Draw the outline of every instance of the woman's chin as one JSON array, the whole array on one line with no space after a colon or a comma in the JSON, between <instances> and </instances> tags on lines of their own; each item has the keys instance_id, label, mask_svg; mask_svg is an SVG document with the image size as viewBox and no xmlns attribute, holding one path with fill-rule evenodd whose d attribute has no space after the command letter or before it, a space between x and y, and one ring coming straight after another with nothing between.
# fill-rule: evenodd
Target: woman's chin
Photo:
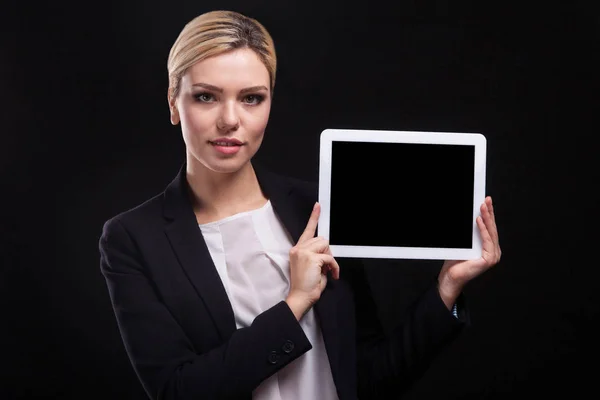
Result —
<instances>
[{"instance_id":1,"label":"woman's chin","mask_svg":"<svg viewBox=\"0 0 600 400\"><path fill-rule=\"evenodd\" d=\"M245 159L243 160L239 158L233 159L211 160L207 162L203 162L204 167L213 172L217 173L226 174L230 174L238 172L244 168L249 165L249 160Z\"/></svg>"}]
</instances>

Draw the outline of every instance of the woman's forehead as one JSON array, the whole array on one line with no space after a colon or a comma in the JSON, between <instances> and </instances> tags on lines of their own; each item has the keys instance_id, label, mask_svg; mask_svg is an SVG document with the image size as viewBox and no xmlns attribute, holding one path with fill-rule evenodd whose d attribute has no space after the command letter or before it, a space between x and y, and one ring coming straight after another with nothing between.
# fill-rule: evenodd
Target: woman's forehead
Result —
<instances>
[{"instance_id":1,"label":"woman's forehead","mask_svg":"<svg viewBox=\"0 0 600 400\"><path fill-rule=\"evenodd\" d=\"M188 69L183 78L185 84L193 85L199 83L204 83L225 88L226 87L232 87L241 86L245 87L263 85L269 88L269 72L259 57L253 50L245 48L232 51L208 58L198 62Z\"/></svg>"}]
</instances>

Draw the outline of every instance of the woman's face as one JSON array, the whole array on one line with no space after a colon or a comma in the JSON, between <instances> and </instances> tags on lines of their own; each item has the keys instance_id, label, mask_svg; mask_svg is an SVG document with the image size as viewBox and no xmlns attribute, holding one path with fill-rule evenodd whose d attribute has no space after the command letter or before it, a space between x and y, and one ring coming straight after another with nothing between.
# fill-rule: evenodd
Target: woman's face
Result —
<instances>
[{"instance_id":1,"label":"woman's face","mask_svg":"<svg viewBox=\"0 0 600 400\"><path fill-rule=\"evenodd\" d=\"M176 99L171 100L171 121L175 124L180 122L189 162L200 163L210 170L224 173L237 171L251 159L260 147L268 120L271 104L270 78L267 70L254 51L246 48L236 50L203 60L190 67L181 80L179 93Z\"/></svg>"}]
</instances>

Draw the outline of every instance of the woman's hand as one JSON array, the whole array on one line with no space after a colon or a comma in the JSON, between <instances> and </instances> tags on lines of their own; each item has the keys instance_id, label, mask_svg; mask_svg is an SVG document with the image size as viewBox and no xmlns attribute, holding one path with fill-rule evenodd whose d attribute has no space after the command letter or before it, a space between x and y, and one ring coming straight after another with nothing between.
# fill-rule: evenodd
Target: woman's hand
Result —
<instances>
[{"instance_id":1,"label":"woman's hand","mask_svg":"<svg viewBox=\"0 0 600 400\"><path fill-rule=\"evenodd\" d=\"M339 265L332 255L327 239L320 237L314 237L320 213L320 205L316 203L305 229L297 243L290 251L290 290L286 300L298 321L318 300L327 283L327 275L330 270L333 279L339 279Z\"/></svg>"},{"instance_id":2,"label":"woman's hand","mask_svg":"<svg viewBox=\"0 0 600 400\"><path fill-rule=\"evenodd\" d=\"M438 277L438 285L440 296L449 310L453 305L466 284L471 280L484 272L499 262L501 257L501 251L491 196L487 196L482 204L480 208L481 215L477 217L476 221L482 238L482 256L478 259L462 261L452 260L445 260Z\"/></svg>"}]
</instances>

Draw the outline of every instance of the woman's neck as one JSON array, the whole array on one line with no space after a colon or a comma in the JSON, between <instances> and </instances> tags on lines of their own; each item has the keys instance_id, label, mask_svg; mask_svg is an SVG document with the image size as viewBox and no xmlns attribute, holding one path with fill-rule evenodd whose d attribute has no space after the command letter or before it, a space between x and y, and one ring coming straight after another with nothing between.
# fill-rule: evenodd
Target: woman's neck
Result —
<instances>
[{"instance_id":1,"label":"woman's neck","mask_svg":"<svg viewBox=\"0 0 600 400\"><path fill-rule=\"evenodd\" d=\"M250 162L234 173L221 173L210 170L197 161L188 160L186 168L186 178L191 188L193 208L199 223L206 223L214 221L242 212L248 211L262 207L268 201L261 190L254 170Z\"/></svg>"}]
</instances>

